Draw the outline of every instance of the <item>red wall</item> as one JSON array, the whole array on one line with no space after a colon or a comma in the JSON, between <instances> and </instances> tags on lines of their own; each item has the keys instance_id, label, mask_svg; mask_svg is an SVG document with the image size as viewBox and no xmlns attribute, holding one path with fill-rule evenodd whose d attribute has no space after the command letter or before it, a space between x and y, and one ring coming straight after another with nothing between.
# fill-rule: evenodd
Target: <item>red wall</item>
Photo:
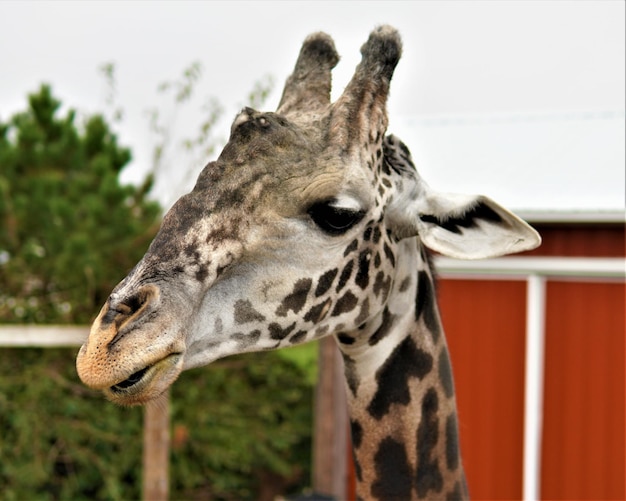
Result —
<instances>
[{"instance_id":1,"label":"red wall","mask_svg":"<svg viewBox=\"0 0 626 501\"><path fill-rule=\"evenodd\" d=\"M443 280L440 285L439 302L453 366L458 409L461 450L471 497L475 499L519 499L522 494L523 423L524 409L525 317L525 281L512 281Z\"/></svg>"},{"instance_id":2,"label":"red wall","mask_svg":"<svg viewBox=\"0 0 626 501\"><path fill-rule=\"evenodd\" d=\"M542 225L533 225L540 233L542 237L542 242L541 246L523 255L570 257L624 257L626 253L626 244L624 224L606 224L594 225L590 224L578 225L554 224L544 224Z\"/></svg>"},{"instance_id":3,"label":"red wall","mask_svg":"<svg viewBox=\"0 0 626 501\"><path fill-rule=\"evenodd\" d=\"M624 413L625 291L625 283L602 283L563 281L548 281L546 298L544 412L541 482L542 499L624 499L625 466L624 455L626 450ZM458 405L462 452L471 494L474 499L520 499L522 494L525 334L525 281L443 280L440 289L440 305L454 369Z\"/></svg>"},{"instance_id":4,"label":"red wall","mask_svg":"<svg viewBox=\"0 0 626 501\"><path fill-rule=\"evenodd\" d=\"M625 499L625 384L626 288L624 281L556 280L547 281L544 368L544 410L541 480L541 499ZM522 492L526 281L447 279L440 282L439 302L453 365L458 403L462 453L471 495L474 499L520 499ZM624 225L582 226L547 225L538 228L545 243L537 250L527 254L538 256L595 257L625 257Z\"/></svg>"},{"instance_id":5,"label":"red wall","mask_svg":"<svg viewBox=\"0 0 626 501\"><path fill-rule=\"evenodd\" d=\"M543 479L541 492L544 499L624 499L625 466L624 403L625 389L624 384L625 288L623 283L586 283L548 282L545 355L544 424L544 440L542 453Z\"/></svg>"}]
</instances>

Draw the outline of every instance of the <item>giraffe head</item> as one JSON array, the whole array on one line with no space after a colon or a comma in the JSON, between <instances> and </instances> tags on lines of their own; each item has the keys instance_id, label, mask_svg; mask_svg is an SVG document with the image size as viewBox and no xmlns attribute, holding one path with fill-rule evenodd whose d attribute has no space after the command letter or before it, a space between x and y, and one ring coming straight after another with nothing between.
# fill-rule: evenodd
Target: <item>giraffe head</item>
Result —
<instances>
[{"instance_id":1,"label":"giraffe head","mask_svg":"<svg viewBox=\"0 0 626 501\"><path fill-rule=\"evenodd\" d=\"M524 250L538 245L538 235L525 223L485 197L441 195L429 189L412 166L407 148L391 136L385 136L387 125L386 103L391 78L402 49L396 30L385 26L375 29L361 49L362 59L340 99L330 103L331 71L339 59L331 39L322 32L306 38L294 70L286 84L277 112L265 113L246 108L234 119L229 140L218 159L204 167L192 191L178 200L166 215L160 230L142 260L114 290L102 308L77 359L78 375L87 386L102 390L111 400L123 404L141 404L162 394L184 369L199 366L235 353L280 348L331 334L357 333L380 318L394 285L397 252L402 242L417 237L424 245L444 254L458 257L479 258Z\"/></svg>"}]
</instances>

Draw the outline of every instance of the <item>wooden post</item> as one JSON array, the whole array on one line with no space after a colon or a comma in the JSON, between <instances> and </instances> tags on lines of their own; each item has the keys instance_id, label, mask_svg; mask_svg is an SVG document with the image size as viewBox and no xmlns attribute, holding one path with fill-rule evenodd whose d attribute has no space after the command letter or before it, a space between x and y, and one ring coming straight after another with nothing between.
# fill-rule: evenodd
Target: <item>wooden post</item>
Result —
<instances>
[{"instance_id":1,"label":"wooden post","mask_svg":"<svg viewBox=\"0 0 626 501\"><path fill-rule=\"evenodd\" d=\"M169 399L169 390L160 398L147 404L144 409L143 463L143 501L167 501L169 492L169 456L170 434Z\"/></svg>"},{"instance_id":2,"label":"wooden post","mask_svg":"<svg viewBox=\"0 0 626 501\"><path fill-rule=\"evenodd\" d=\"M319 342L318 379L315 396L314 434L313 441L313 488L316 493L333 496L338 500L346 500L347 490L347 471L348 421L343 370L343 362L335 341L332 337L326 337Z\"/></svg>"}]
</instances>

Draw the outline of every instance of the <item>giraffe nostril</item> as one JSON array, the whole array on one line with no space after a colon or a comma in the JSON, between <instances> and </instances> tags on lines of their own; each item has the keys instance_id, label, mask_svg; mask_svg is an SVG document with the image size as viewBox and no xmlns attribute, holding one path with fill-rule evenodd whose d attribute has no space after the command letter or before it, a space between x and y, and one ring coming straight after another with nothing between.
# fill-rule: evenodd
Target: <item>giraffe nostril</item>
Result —
<instances>
[{"instance_id":1,"label":"giraffe nostril","mask_svg":"<svg viewBox=\"0 0 626 501\"><path fill-rule=\"evenodd\" d=\"M125 299L124 302L120 303L116 308L119 312L130 316L134 314L140 310L144 304L148 302L150 294L143 289L135 294Z\"/></svg>"},{"instance_id":2,"label":"giraffe nostril","mask_svg":"<svg viewBox=\"0 0 626 501\"><path fill-rule=\"evenodd\" d=\"M159 292L159 287L152 285L146 285L130 293L123 296L117 293L110 296L107 307L101 318L100 327L106 329L110 324L114 324L118 334L112 339L110 344L117 342L121 336L120 330L124 326L141 320L146 312L158 302Z\"/></svg>"},{"instance_id":3,"label":"giraffe nostril","mask_svg":"<svg viewBox=\"0 0 626 501\"><path fill-rule=\"evenodd\" d=\"M146 285L130 294L115 301L111 297L109 309L113 312L123 317L132 317L138 313L153 301L155 300L158 295L158 288L153 285Z\"/></svg>"}]
</instances>

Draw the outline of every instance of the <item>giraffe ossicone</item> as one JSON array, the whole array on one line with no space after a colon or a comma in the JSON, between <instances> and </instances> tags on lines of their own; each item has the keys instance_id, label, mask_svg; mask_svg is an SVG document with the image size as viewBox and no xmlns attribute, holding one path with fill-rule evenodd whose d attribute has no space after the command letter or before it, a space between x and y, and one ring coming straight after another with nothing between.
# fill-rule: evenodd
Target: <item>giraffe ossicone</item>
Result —
<instances>
[{"instance_id":1,"label":"giraffe ossicone","mask_svg":"<svg viewBox=\"0 0 626 501\"><path fill-rule=\"evenodd\" d=\"M110 400L123 405L141 404L160 396L183 370L207 364L219 358L238 353L281 348L333 334L343 355L359 495L363 499L463 498L467 496L458 448L457 423L451 367L439 316L427 248L449 256L473 259L523 251L540 245L539 235L519 218L486 197L442 194L430 189L415 170L408 148L387 131L386 103L392 74L401 54L401 39L395 29L383 25L372 32L361 50L362 60L338 101L330 102L331 71L339 59L331 38L321 32L307 37L275 113L244 109L233 121L230 138L217 160L204 167L192 191L178 200L165 216L160 230L143 258L110 295L77 357L77 371L84 384L103 391Z\"/></svg>"}]
</instances>

